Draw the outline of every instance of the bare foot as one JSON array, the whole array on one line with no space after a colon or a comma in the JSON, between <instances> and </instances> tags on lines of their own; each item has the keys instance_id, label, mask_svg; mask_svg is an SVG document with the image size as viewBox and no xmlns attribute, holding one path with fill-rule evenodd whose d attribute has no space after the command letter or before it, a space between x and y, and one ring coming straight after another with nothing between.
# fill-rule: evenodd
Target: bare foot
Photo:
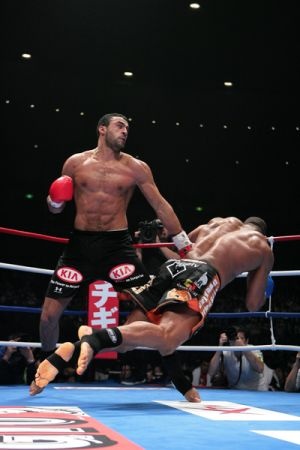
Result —
<instances>
[{"instance_id":1,"label":"bare foot","mask_svg":"<svg viewBox=\"0 0 300 450\"><path fill-rule=\"evenodd\" d=\"M185 395L186 400L190 402L201 402L201 400L200 396L198 392L195 388L192 388L186 392Z\"/></svg>"},{"instance_id":2,"label":"bare foot","mask_svg":"<svg viewBox=\"0 0 300 450\"><path fill-rule=\"evenodd\" d=\"M86 325L83 325L79 327L78 332L78 336L80 340L84 335L91 335L92 333L92 328Z\"/></svg>"},{"instance_id":3,"label":"bare foot","mask_svg":"<svg viewBox=\"0 0 300 450\"><path fill-rule=\"evenodd\" d=\"M82 375L84 373L88 366L94 355L94 351L93 350L87 342L82 342L81 344L80 353L78 361L78 365L76 371L78 375Z\"/></svg>"},{"instance_id":4,"label":"bare foot","mask_svg":"<svg viewBox=\"0 0 300 450\"><path fill-rule=\"evenodd\" d=\"M35 377L35 380L31 383L29 391L31 396L39 394L49 383L49 382L53 381L57 374L58 374L59 370L52 365L47 359L46 359L39 364ZM61 344L55 352L58 355L62 357L65 361L69 361L73 354L75 348L73 344L69 342Z\"/></svg>"}]
</instances>

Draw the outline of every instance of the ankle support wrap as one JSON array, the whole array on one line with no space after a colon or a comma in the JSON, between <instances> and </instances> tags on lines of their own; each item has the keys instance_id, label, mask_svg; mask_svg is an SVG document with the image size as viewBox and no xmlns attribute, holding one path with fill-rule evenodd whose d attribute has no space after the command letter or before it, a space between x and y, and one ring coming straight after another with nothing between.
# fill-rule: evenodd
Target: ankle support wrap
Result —
<instances>
[{"instance_id":1,"label":"ankle support wrap","mask_svg":"<svg viewBox=\"0 0 300 450\"><path fill-rule=\"evenodd\" d=\"M78 367L77 366L77 362L80 354L80 341L78 341L74 343L75 348L72 356L68 363L68 366L74 368Z\"/></svg>"},{"instance_id":2,"label":"ankle support wrap","mask_svg":"<svg viewBox=\"0 0 300 450\"><path fill-rule=\"evenodd\" d=\"M65 361L61 356L55 353L54 353L46 359L60 372L69 365L69 362Z\"/></svg>"},{"instance_id":3,"label":"ankle support wrap","mask_svg":"<svg viewBox=\"0 0 300 450\"><path fill-rule=\"evenodd\" d=\"M76 368L77 366L77 361L79 357L80 351L80 341L78 341L74 344L75 348L73 354L70 360L69 361L65 361L61 356L56 353L54 353L47 358L47 359L60 373L64 368L68 367L71 367Z\"/></svg>"},{"instance_id":4,"label":"ankle support wrap","mask_svg":"<svg viewBox=\"0 0 300 450\"><path fill-rule=\"evenodd\" d=\"M119 329L115 327L115 328L102 329L95 331L90 335L86 335L82 337L81 342L87 342L93 350L95 354L101 350L107 348L111 348L119 346L123 340L122 335Z\"/></svg>"}]
</instances>

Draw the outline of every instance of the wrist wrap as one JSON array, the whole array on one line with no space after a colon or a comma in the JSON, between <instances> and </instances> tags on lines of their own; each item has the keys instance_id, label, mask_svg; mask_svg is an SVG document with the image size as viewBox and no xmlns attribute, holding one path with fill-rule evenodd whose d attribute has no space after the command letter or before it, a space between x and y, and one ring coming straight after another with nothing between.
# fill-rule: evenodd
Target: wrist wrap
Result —
<instances>
[{"instance_id":1,"label":"wrist wrap","mask_svg":"<svg viewBox=\"0 0 300 450\"><path fill-rule=\"evenodd\" d=\"M192 250L192 243L187 235L185 231L182 231L176 235L173 236L172 239L176 247L181 258L183 258L188 252Z\"/></svg>"},{"instance_id":2,"label":"wrist wrap","mask_svg":"<svg viewBox=\"0 0 300 450\"><path fill-rule=\"evenodd\" d=\"M173 354L162 357L165 367L176 389L184 396L188 390L192 389L192 384L190 380L186 377L182 369L181 362L177 352L174 352Z\"/></svg>"},{"instance_id":3,"label":"wrist wrap","mask_svg":"<svg viewBox=\"0 0 300 450\"><path fill-rule=\"evenodd\" d=\"M62 202L56 202L52 200L50 196L49 195L49 199L48 200L51 207L55 208L59 208L64 204L63 200Z\"/></svg>"}]
</instances>

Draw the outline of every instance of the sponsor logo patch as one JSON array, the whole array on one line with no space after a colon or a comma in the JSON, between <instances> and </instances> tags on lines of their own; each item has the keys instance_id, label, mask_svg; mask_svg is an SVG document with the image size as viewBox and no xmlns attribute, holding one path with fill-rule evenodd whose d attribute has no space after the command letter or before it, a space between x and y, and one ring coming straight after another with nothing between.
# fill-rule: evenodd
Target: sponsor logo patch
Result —
<instances>
[{"instance_id":1,"label":"sponsor logo patch","mask_svg":"<svg viewBox=\"0 0 300 450\"><path fill-rule=\"evenodd\" d=\"M119 281L125 279L129 277L133 274L135 270L135 266L131 264L121 264L116 266L109 272L109 276L112 280Z\"/></svg>"},{"instance_id":2,"label":"sponsor logo patch","mask_svg":"<svg viewBox=\"0 0 300 450\"><path fill-rule=\"evenodd\" d=\"M56 273L59 279L72 284L73 283L80 283L83 279L83 277L81 273L77 270L70 267L61 267Z\"/></svg>"},{"instance_id":3,"label":"sponsor logo patch","mask_svg":"<svg viewBox=\"0 0 300 450\"><path fill-rule=\"evenodd\" d=\"M53 450L61 450L88 449L99 450L105 448L112 448L115 450L142 450L142 447L84 413L80 408L69 406L30 407L26 406L20 407L0 407L0 448L14 450L32 450L36 449Z\"/></svg>"},{"instance_id":4,"label":"sponsor logo patch","mask_svg":"<svg viewBox=\"0 0 300 450\"><path fill-rule=\"evenodd\" d=\"M175 288L167 292L166 300L170 299L174 299L179 301L186 302L190 300L191 298L191 296L189 292L185 290L180 290Z\"/></svg>"}]
</instances>

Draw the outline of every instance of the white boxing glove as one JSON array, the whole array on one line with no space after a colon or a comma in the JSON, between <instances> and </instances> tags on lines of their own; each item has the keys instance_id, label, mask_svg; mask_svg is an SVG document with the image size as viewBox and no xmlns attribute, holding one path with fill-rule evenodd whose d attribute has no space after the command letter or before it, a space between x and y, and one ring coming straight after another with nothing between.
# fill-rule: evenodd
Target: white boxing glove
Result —
<instances>
[{"instance_id":1,"label":"white boxing glove","mask_svg":"<svg viewBox=\"0 0 300 450\"><path fill-rule=\"evenodd\" d=\"M173 236L172 239L176 247L181 258L184 258L188 252L192 250L192 243L189 238L185 231L182 231L176 235Z\"/></svg>"}]
</instances>

